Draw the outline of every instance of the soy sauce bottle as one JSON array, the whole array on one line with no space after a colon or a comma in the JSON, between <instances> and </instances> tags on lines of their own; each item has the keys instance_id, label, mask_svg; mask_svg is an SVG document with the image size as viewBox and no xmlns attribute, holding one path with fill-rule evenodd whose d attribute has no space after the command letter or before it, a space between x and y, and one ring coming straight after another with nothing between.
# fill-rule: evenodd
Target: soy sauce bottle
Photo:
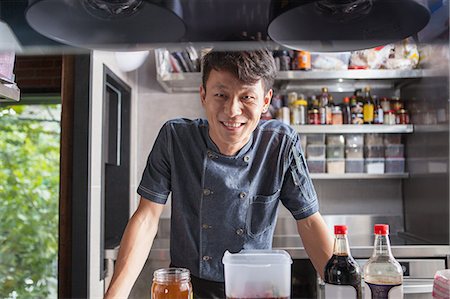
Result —
<instances>
[{"instance_id":1,"label":"soy sauce bottle","mask_svg":"<svg viewBox=\"0 0 450 299\"><path fill-rule=\"evenodd\" d=\"M347 225L335 225L334 227L335 237L333 255L328 262L325 267L324 279L325 283L325 298L344 299L342 298L350 299L355 298L362 299L361 273L360 268L356 261L353 258L350 253L349 245L347 237Z\"/></svg>"}]
</instances>

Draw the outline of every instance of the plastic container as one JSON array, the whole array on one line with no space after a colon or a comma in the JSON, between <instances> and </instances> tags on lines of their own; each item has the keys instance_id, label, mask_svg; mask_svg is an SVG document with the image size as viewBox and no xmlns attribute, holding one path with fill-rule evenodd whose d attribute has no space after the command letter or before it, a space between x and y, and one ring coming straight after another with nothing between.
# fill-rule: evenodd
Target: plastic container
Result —
<instances>
[{"instance_id":1,"label":"plastic container","mask_svg":"<svg viewBox=\"0 0 450 299\"><path fill-rule=\"evenodd\" d=\"M404 156L404 145L402 144L393 144L389 145L386 145L385 148L385 158L403 158Z\"/></svg>"},{"instance_id":2,"label":"plastic container","mask_svg":"<svg viewBox=\"0 0 450 299\"><path fill-rule=\"evenodd\" d=\"M403 158L386 158L385 161L385 172L388 173L404 173L405 169L405 159Z\"/></svg>"},{"instance_id":3,"label":"plastic container","mask_svg":"<svg viewBox=\"0 0 450 299\"><path fill-rule=\"evenodd\" d=\"M365 137L365 144L366 146L379 145L383 145L383 135L381 134L376 133L372 133L370 134L366 134Z\"/></svg>"},{"instance_id":4,"label":"plastic container","mask_svg":"<svg viewBox=\"0 0 450 299\"><path fill-rule=\"evenodd\" d=\"M384 158L369 158L365 159L365 171L366 173L375 174L380 174L384 173L385 169L385 162Z\"/></svg>"},{"instance_id":5,"label":"plastic container","mask_svg":"<svg viewBox=\"0 0 450 299\"><path fill-rule=\"evenodd\" d=\"M232 254L227 251L224 254L222 261L224 265L225 287L225 293L227 298L289 298L291 291L291 268L292 260L289 254L283 250L243 250L238 253Z\"/></svg>"},{"instance_id":6,"label":"plastic container","mask_svg":"<svg viewBox=\"0 0 450 299\"><path fill-rule=\"evenodd\" d=\"M347 70L350 59L351 52L343 52L325 53L321 52L321 53L315 52L317 53L311 52L311 63L313 69L330 70Z\"/></svg>"},{"instance_id":7,"label":"plastic container","mask_svg":"<svg viewBox=\"0 0 450 299\"><path fill-rule=\"evenodd\" d=\"M384 158L385 150L384 145L372 145L370 146L365 146L364 154L365 158Z\"/></svg>"},{"instance_id":8,"label":"plastic container","mask_svg":"<svg viewBox=\"0 0 450 299\"><path fill-rule=\"evenodd\" d=\"M363 146L364 144L364 135L362 134L347 134L346 137L346 145L349 146Z\"/></svg>"},{"instance_id":9,"label":"plastic container","mask_svg":"<svg viewBox=\"0 0 450 299\"><path fill-rule=\"evenodd\" d=\"M327 152L326 154L327 158L332 159L339 158L343 159L345 156L345 147L342 145L327 145Z\"/></svg>"},{"instance_id":10,"label":"plastic container","mask_svg":"<svg viewBox=\"0 0 450 299\"><path fill-rule=\"evenodd\" d=\"M345 165L346 167L345 159L327 159L327 173L334 174L341 174L345 173Z\"/></svg>"},{"instance_id":11,"label":"plastic container","mask_svg":"<svg viewBox=\"0 0 450 299\"><path fill-rule=\"evenodd\" d=\"M364 159L346 159L345 162L345 172L348 173L364 173Z\"/></svg>"},{"instance_id":12,"label":"plastic container","mask_svg":"<svg viewBox=\"0 0 450 299\"><path fill-rule=\"evenodd\" d=\"M325 173L326 171L326 160L324 159L316 159L318 160L311 159L307 159L307 165L310 173Z\"/></svg>"},{"instance_id":13,"label":"plastic container","mask_svg":"<svg viewBox=\"0 0 450 299\"><path fill-rule=\"evenodd\" d=\"M396 144L401 144L401 134L385 134L384 139L384 143L385 145Z\"/></svg>"},{"instance_id":14,"label":"plastic container","mask_svg":"<svg viewBox=\"0 0 450 299\"><path fill-rule=\"evenodd\" d=\"M338 135L330 134L332 135L327 135L326 140L327 138L327 145L341 145L341 146L345 145L345 139L344 135Z\"/></svg>"},{"instance_id":15,"label":"plastic container","mask_svg":"<svg viewBox=\"0 0 450 299\"><path fill-rule=\"evenodd\" d=\"M345 150L346 158L353 159L362 159L364 156L363 146L357 146L353 147L347 146Z\"/></svg>"},{"instance_id":16,"label":"plastic container","mask_svg":"<svg viewBox=\"0 0 450 299\"><path fill-rule=\"evenodd\" d=\"M307 159L325 159L325 152L326 146L324 145L311 144L306 146L306 155Z\"/></svg>"},{"instance_id":17,"label":"plastic container","mask_svg":"<svg viewBox=\"0 0 450 299\"><path fill-rule=\"evenodd\" d=\"M307 144L321 144L321 145L325 144L325 134L308 134L307 137Z\"/></svg>"}]
</instances>

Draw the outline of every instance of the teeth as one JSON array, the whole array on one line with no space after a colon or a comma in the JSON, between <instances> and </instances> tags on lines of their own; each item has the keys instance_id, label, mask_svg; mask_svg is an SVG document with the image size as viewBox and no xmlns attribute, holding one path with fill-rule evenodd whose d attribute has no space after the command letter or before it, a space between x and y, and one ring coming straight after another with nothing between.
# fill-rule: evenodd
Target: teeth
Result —
<instances>
[{"instance_id":1,"label":"teeth","mask_svg":"<svg viewBox=\"0 0 450 299\"><path fill-rule=\"evenodd\" d=\"M227 122L223 122L224 125L228 127L232 127L236 128L241 126L241 123Z\"/></svg>"}]
</instances>

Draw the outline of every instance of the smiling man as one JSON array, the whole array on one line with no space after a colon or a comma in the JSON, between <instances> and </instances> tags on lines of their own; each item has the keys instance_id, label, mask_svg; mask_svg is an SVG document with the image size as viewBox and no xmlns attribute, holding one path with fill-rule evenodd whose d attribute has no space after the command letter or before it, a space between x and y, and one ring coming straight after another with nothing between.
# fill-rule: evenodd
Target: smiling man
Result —
<instances>
[{"instance_id":1,"label":"smiling man","mask_svg":"<svg viewBox=\"0 0 450 299\"><path fill-rule=\"evenodd\" d=\"M156 233L160 216L169 194L172 193L170 256L172 266L190 269L195 298L225 298L222 257L225 251L238 252L243 249L271 249L279 202L289 210L297 221L297 228L306 250L318 273L322 276L325 264L332 255L332 239L318 210L317 196L308 173L298 134L290 127L278 121L260 121L261 114L268 109L272 95L272 86L276 72L273 58L267 50L244 52L210 52L203 58L203 74L200 95L202 104L206 112L207 120L193 120L179 119L168 121L161 130L149 156L138 191L141 196L139 207L129 222L123 237L114 275L106 298L127 297L146 260Z\"/></svg>"}]
</instances>

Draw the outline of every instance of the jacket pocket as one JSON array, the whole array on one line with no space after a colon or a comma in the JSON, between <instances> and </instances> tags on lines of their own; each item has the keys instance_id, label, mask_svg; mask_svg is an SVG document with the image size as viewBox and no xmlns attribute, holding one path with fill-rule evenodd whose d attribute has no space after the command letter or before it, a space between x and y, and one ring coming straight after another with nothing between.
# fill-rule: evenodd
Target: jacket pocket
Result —
<instances>
[{"instance_id":1,"label":"jacket pocket","mask_svg":"<svg viewBox=\"0 0 450 299\"><path fill-rule=\"evenodd\" d=\"M250 206L248 210L247 221L247 228L249 235L254 237L259 235L263 233L274 225L277 214L277 210L279 201L279 196L282 190L278 190L273 194L268 196L258 195L251 198Z\"/></svg>"}]
</instances>

